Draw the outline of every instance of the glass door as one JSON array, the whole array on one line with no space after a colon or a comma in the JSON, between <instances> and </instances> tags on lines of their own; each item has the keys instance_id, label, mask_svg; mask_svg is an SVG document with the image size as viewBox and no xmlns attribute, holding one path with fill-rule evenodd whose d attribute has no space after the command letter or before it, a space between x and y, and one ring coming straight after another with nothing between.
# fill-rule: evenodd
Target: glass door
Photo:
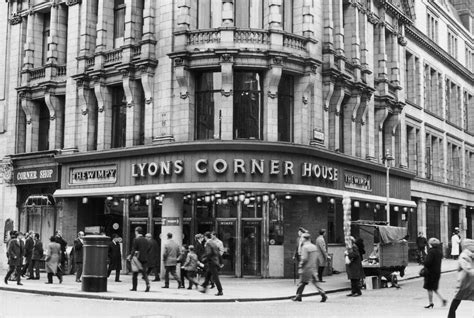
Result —
<instances>
[{"instance_id":1,"label":"glass door","mask_svg":"<svg viewBox=\"0 0 474 318\"><path fill-rule=\"evenodd\" d=\"M242 275L255 276L261 275L261 220L254 221L242 220L242 254Z\"/></svg>"},{"instance_id":2,"label":"glass door","mask_svg":"<svg viewBox=\"0 0 474 318\"><path fill-rule=\"evenodd\" d=\"M236 243L236 220L217 220L217 237L223 242L224 248L224 253L222 257L224 266L221 270L221 273L227 275L235 275Z\"/></svg>"}]
</instances>

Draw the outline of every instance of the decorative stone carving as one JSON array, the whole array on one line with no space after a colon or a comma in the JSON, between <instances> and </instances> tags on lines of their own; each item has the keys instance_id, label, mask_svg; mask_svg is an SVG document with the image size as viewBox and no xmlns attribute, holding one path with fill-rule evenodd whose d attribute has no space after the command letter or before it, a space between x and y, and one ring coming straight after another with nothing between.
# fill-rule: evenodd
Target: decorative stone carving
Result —
<instances>
[{"instance_id":1,"label":"decorative stone carving","mask_svg":"<svg viewBox=\"0 0 474 318\"><path fill-rule=\"evenodd\" d=\"M4 159L3 162L0 163L0 175L6 183L11 183L13 180L13 164L11 160L12 159Z\"/></svg>"},{"instance_id":2,"label":"decorative stone carving","mask_svg":"<svg viewBox=\"0 0 474 318\"><path fill-rule=\"evenodd\" d=\"M221 60L222 62L226 62L228 63L232 62L232 55L227 53L226 54L222 54L221 56Z\"/></svg>"},{"instance_id":3,"label":"decorative stone carving","mask_svg":"<svg viewBox=\"0 0 474 318\"><path fill-rule=\"evenodd\" d=\"M22 16L16 12L12 14L9 20L9 22L11 25L15 25L21 23L22 21Z\"/></svg>"},{"instance_id":4,"label":"decorative stone carving","mask_svg":"<svg viewBox=\"0 0 474 318\"><path fill-rule=\"evenodd\" d=\"M81 4L82 2L82 0L66 0L66 5L71 6L73 6L77 4Z\"/></svg>"}]
</instances>

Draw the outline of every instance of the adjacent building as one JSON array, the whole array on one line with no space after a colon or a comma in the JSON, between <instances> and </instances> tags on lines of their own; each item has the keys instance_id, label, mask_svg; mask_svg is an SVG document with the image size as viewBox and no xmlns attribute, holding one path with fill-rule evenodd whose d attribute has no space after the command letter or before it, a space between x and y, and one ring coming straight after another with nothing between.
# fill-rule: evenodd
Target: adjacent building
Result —
<instances>
[{"instance_id":1,"label":"adjacent building","mask_svg":"<svg viewBox=\"0 0 474 318\"><path fill-rule=\"evenodd\" d=\"M344 220L388 221L391 225L408 227L411 242L419 231L441 238L447 249L453 227L461 227L462 237L472 236L474 144L473 115L473 8L469 1L446 1L230 0L164 1L33 0L2 3L0 50L6 53L0 62L0 141L3 145L0 222L6 239L9 228L39 231L44 241L58 229L70 243L78 231L122 235L125 256L129 250L135 227L142 226L164 244L163 234L171 232L179 243L194 244L194 234L215 230L225 246L223 273L236 276L292 277L298 227L303 226L315 235L325 228L334 269L343 271Z\"/></svg>"}]
</instances>

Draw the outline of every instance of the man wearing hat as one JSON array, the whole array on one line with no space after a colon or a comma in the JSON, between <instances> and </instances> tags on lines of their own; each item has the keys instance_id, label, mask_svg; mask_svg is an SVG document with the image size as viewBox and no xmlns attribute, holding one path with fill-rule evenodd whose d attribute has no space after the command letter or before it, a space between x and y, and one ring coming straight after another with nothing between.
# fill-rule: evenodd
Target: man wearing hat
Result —
<instances>
[{"instance_id":1,"label":"man wearing hat","mask_svg":"<svg viewBox=\"0 0 474 318\"><path fill-rule=\"evenodd\" d=\"M321 302L325 302L327 299L325 292L317 283L317 247L310 242L310 233L304 233L301 235L302 243L301 252L299 265L298 270L300 277L300 281L296 292L296 296L291 299L294 301L301 301L303 292L306 285L311 281L314 285L318 291L321 296Z\"/></svg>"},{"instance_id":2,"label":"man wearing hat","mask_svg":"<svg viewBox=\"0 0 474 318\"><path fill-rule=\"evenodd\" d=\"M297 246L294 254L293 259L294 260L299 264L299 263L301 259L301 250L303 242L302 235L302 234L307 233L308 233L308 231L302 227L299 227L298 232Z\"/></svg>"}]
</instances>

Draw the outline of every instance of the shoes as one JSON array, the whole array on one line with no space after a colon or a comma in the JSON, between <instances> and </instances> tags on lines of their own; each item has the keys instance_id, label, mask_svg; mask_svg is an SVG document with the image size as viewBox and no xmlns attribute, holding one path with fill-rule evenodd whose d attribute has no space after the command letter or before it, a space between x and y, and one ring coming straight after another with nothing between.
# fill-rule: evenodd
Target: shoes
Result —
<instances>
[{"instance_id":1,"label":"shoes","mask_svg":"<svg viewBox=\"0 0 474 318\"><path fill-rule=\"evenodd\" d=\"M4 283L7 284L8 284L8 280L6 276L4 279Z\"/></svg>"},{"instance_id":2,"label":"shoes","mask_svg":"<svg viewBox=\"0 0 474 318\"><path fill-rule=\"evenodd\" d=\"M23 284L21 282L17 282L17 286L18 285L22 286Z\"/></svg>"},{"instance_id":3,"label":"shoes","mask_svg":"<svg viewBox=\"0 0 474 318\"><path fill-rule=\"evenodd\" d=\"M136 288L132 288L132 289L129 290L131 291L137 291L137 289Z\"/></svg>"},{"instance_id":4,"label":"shoes","mask_svg":"<svg viewBox=\"0 0 474 318\"><path fill-rule=\"evenodd\" d=\"M216 292L215 296L223 296L223 292L221 291L217 293Z\"/></svg>"},{"instance_id":5,"label":"shoes","mask_svg":"<svg viewBox=\"0 0 474 318\"><path fill-rule=\"evenodd\" d=\"M198 291L202 293L206 293L207 292L207 288L203 287L204 286L199 286L198 289Z\"/></svg>"},{"instance_id":6,"label":"shoes","mask_svg":"<svg viewBox=\"0 0 474 318\"><path fill-rule=\"evenodd\" d=\"M154 281L160 281L160 279L158 278L153 279L155 280L151 280Z\"/></svg>"},{"instance_id":7,"label":"shoes","mask_svg":"<svg viewBox=\"0 0 474 318\"><path fill-rule=\"evenodd\" d=\"M212 289L216 286L215 285L213 282L210 286L210 289Z\"/></svg>"},{"instance_id":8,"label":"shoes","mask_svg":"<svg viewBox=\"0 0 474 318\"><path fill-rule=\"evenodd\" d=\"M36 278L29 276L31 277L26 278L26 280L33 280Z\"/></svg>"},{"instance_id":9,"label":"shoes","mask_svg":"<svg viewBox=\"0 0 474 318\"><path fill-rule=\"evenodd\" d=\"M447 300L443 299L442 301L442 305L444 308L447 304Z\"/></svg>"},{"instance_id":10,"label":"shoes","mask_svg":"<svg viewBox=\"0 0 474 318\"><path fill-rule=\"evenodd\" d=\"M320 283L325 283L327 281L322 280L319 280Z\"/></svg>"},{"instance_id":11,"label":"shoes","mask_svg":"<svg viewBox=\"0 0 474 318\"><path fill-rule=\"evenodd\" d=\"M150 290L150 286L147 286L145 290L145 292L149 292Z\"/></svg>"},{"instance_id":12,"label":"shoes","mask_svg":"<svg viewBox=\"0 0 474 318\"><path fill-rule=\"evenodd\" d=\"M191 290L192 288L192 286L190 286L186 289Z\"/></svg>"},{"instance_id":13,"label":"shoes","mask_svg":"<svg viewBox=\"0 0 474 318\"><path fill-rule=\"evenodd\" d=\"M180 289L185 288L183 285L178 285L178 289Z\"/></svg>"},{"instance_id":14,"label":"shoes","mask_svg":"<svg viewBox=\"0 0 474 318\"><path fill-rule=\"evenodd\" d=\"M324 294L322 294L322 298L320 302L327 302L325 301L329 298Z\"/></svg>"},{"instance_id":15,"label":"shoes","mask_svg":"<svg viewBox=\"0 0 474 318\"><path fill-rule=\"evenodd\" d=\"M123 282L120 280L115 280L115 282Z\"/></svg>"},{"instance_id":16,"label":"shoes","mask_svg":"<svg viewBox=\"0 0 474 318\"><path fill-rule=\"evenodd\" d=\"M76 282L82 282L80 279L76 279Z\"/></svg>"},{"instance_id":17,"label":"shoes","mask_svg":"<svg viewBox=\"0 0 474 318\"><path fill-rule=\"evenodd\" d=\"M429 308L433 308L434 304L433 303L429 304L429 305L424 307L424 308L429 309Z\"/></svg>"},{"instance_id":18,"label":"shoes","mask_svg":"<svg viewBox=\"0 0 474 318\"><path fill-rule=\"evenodd\" d=\"M360 296L363 294L361 293L355 293L357 294L353 294L352 297L355 297Z\"/></svg>"},{"instance_id":19,"label":"shoes","mask_svg":"<svg viewBox=\"0 0 474 318\"><path fill-rule=\"evenodd\" d=\"M45 284L52 284L52 282L45 282Z\"/></svg>"},{"instance_id":20,"label":"shoes","mask_svg":"<svg viewBox=\"0 0 474 318\"><path fill-rule=\"evenodd\" d=\"M351 293L346 295L347 297L351 297L355 295L356 294Z\"/></svg>"},{"instance_id":21,"label":"shoes","mask_svg":"<svg viewBox=\"0 0 474 318\"><path fill-rule=\"evenodd\" d=\"M59 278L59 283L62 284L63 280L62 278L63 277Z\"/></svg>"},{"instance_id":22,"label":"shoes","mask_svg":"<svg viewBox=\"0 0 474 318\"><path fill-rule=\"evenodd\" d=\"M160 287L162 288L169 288L169 286L165 286L167 285Z\"/></svg>"},{"instance_id":23,"label":"shoes","mask_svg":"<svg viewBox=\"0 0 474 318\"><path fill-rule=\"evenodd\" d=\"M294 301L301 302L302 300L301 296L296 296L292 298L291 297L292 301Z\"/></svg>"}]
</instances>

